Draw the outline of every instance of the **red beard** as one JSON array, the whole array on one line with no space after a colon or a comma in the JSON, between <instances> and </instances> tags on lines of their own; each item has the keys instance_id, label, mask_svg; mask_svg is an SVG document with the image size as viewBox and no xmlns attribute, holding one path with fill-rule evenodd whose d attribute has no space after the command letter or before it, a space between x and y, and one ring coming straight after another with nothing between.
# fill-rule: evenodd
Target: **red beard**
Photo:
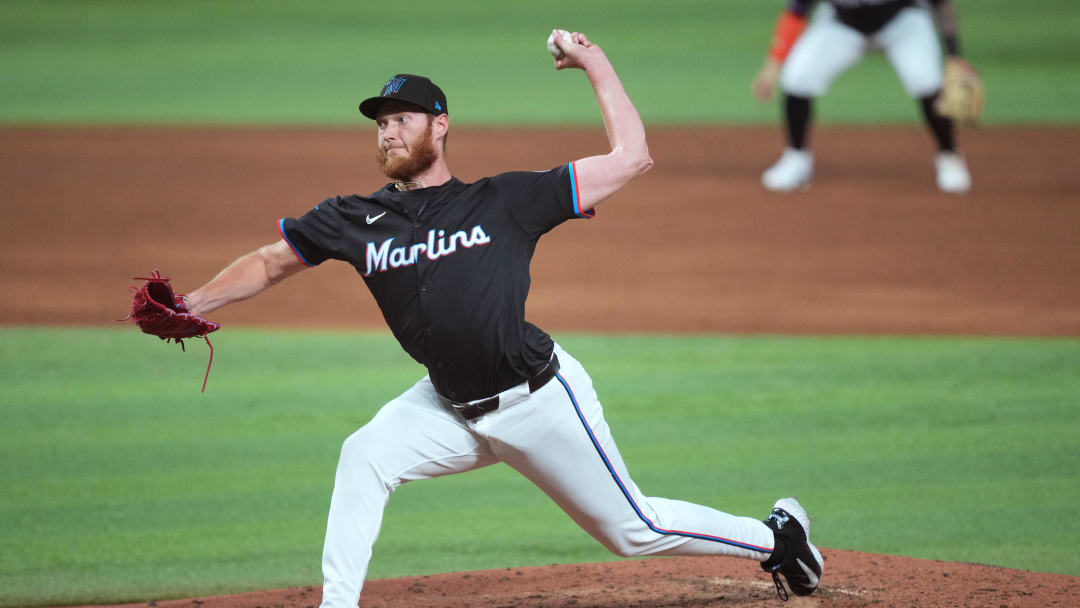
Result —
<instances>
[{"instance_id":1,"label":"red beard","mask_svg":"<svg viewBox=\"0 0 1080 608\"><path fill-rule=\"evenodd\" d=\"M376 160L379 170L390 178L401 181L412 181L414 177L422 173L431 167L438 158L433 140L433 121L429 120L427 131L409 145L409 152L407 156L398 156L390 157L385 149L377 144L376 151Z\"/></svg>"}]
</instances>

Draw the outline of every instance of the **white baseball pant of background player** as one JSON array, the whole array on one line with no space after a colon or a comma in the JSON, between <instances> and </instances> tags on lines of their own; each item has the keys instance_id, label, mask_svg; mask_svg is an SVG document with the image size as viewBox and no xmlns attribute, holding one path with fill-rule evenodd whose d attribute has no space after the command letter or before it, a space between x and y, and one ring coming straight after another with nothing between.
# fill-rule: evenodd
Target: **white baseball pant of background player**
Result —
<instances>
[{"instance_id":1,"label":"white baseball pant of background player","mask_svg":"<svg viewBox=\"0 0 1080 608\"><path fill-rule=\"evenodd\" d=\"M630 478L607 424L588 374L576 360L556 344L555 351L562 368L556 377L530 396L526 385L502 392L500 409L466 422L442 407L427 376L381 409L371 421L343 442L328 519L323 558L323 608L355 608L390 494L402 483L473 470L503 461L529 479L561 507L580 526L616 555L727 555L763 561L769 557L774 544L774 532L758 519L736 516L687 502L644 496Z\"/></svg>"},{"instance_id":2,"label":"white baseball pant of background player","mask_svg":"<svg viewBox=\"0 0 1080 608\"><path fill-rule=\"evenodd\" d=\"M829 3L822 3L807 29L797 40L782 67L779 82L783 92L801 97L814 98L824 95L836 78L855 64L871 49L881 49L895 70L906 92L914 99L930 96L942 88L944 76L942 55L932 15L927 7L920 5L903 9L888 23L873 35L867 36L839 22L834 8Z\"/></svg>"}]
</instances>

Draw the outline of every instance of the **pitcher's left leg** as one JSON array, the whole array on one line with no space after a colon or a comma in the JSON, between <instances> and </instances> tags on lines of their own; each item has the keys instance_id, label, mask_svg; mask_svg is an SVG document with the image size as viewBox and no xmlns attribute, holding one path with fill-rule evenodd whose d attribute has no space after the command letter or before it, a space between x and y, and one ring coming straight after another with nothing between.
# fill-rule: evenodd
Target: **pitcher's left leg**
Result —
<instances>
[{"instance_id":1,"label":"pitcher's left leg","mask_svg":"<svg viewBox=\"0 0 1080 608\"><path fill-rule=\"evenodd\" d=\"M438 404L433 387L426 376L411 388L382 407L372 420L344 441L338 464L327 522L322 564L324 578L322 608L356 608L386 506L391 495L403 483L478 469L498 461L480 438Z\"/></svg>"},{"instance_id":2,"label":"pitcher's left leg","mask_svg":"<svg viewBox=\"0 0 1080 608\"><path fill-rule=\"evenodd\" d=\"M764 561L772 554L774 532L759 519L731 515L705 506L664 498L646 497L631 479L605 420L588 374L575 359L557 346L556 352L563 367L557 376L528 401L507 410L487 415L474 428L488 439L495 454L547 493L574 521L615 554L622 556L661 555L728 555Z\"/></svg>"}]
</instances>

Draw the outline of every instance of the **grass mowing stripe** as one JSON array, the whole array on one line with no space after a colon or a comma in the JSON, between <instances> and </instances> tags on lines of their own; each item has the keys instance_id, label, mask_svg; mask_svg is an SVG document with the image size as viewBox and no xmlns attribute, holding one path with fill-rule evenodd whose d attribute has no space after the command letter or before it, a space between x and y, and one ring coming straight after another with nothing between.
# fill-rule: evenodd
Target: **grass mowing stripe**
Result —
<instances>
[{"instance_id":1,"label":"grass mowing stripe","mask_svg":"<svg viewBox=\"0 0 1080 608\"><path fill-rule=\"evenodd\" d=\"M762 515L779 495L798 494L815 518L815 537L825 546L1080 575L1080 560L1061 539L1060 523L1079 517L1080 460L1074 447L1080 432L1079 340L1043 339L621 335L555 336L589 369L633 478L649 494L706 503L737 514ZM133 601L318 583L322 535L338 450L344 438L423 373L385 333L255 331L234 329L215 335L216 359L206 395L199 394L206 349L193 340L187 353L127 329L8 328L1 331L0 464L0 605ZM370 573L374 578L421 573L612 559L534 487L507 467L499 465L485 470L401 487L391 501Z\"/></svg>"},{"instance_id":2,"label":"grass mowing stripe","mask_svg":"<svg viewBox=\"0 0 1080 608\"><path fill-rule=\"evenodd\" d=\"M0 100L0 122L20 124L352 124L363 123L355 104L391 75L403 71L430 75L446 89L456 124L600 124L592 93L581 75L555 74L542 43L553 26L585 31L606 50L647 123L749 122L772 123L777 120L777 104L759 104L750 97L749 82L762 62L781 2L754 0L673 0L662 3L640 0L552 0L544 3L465 0L426 3L421 20L404 16L396 3L332 0L298 3L285 0L263 0L257 3L85 1L8 2L0 10L0 81L6 84ZM990 124L1026 122L1077 123L1080 83L1073 75L1080 51L1074 41L1077 20L1074 0L1029 1L1018 19L1015 0L958 2L963 48L986 79L989 97L984 118ZM919 112L884 59L878 54L842 77L814 112L824 122L918 122Z\"/></svg>"}]
</instances>

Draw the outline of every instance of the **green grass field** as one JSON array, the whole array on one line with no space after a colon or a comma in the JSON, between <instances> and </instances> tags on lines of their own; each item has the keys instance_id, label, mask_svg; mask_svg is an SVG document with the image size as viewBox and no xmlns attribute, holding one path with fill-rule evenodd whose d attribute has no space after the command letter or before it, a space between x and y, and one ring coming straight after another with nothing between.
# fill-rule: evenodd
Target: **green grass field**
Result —
<instances>
[{"instance_id":1,"label":"green grass field","mask_svg":"<svg viewBox=\"0 0 1080 608\"><path fill-rule=\"evenodd\" d=\"M823 546L1080 575L1080 561L1061 529L1080 516L1080 402L1080 341L1074 339L726 337L722 336L569 336L556 336L590 370L629 468L646 493L707 503L734 513L762 516L779 495L797 494L815 516L815 538ZM216 358L206 394L198 394L207 349L193 340L186 354L127 329L5 329L0 334L0 413L0 488L0 605L124 601L320 583L321 542L338 449L343 439L422 374L387 334L232 330L215 335ZM501 464L483 471L405 486L392 498L370 577L613 559L530 484Z\"/></svg>"},{"instance_id":2,"label":"green grass field","mask_svg":"<svg viewBox=\"0 0 1080 608\"><path fill-rule=\"evenodd\" d=\"M223 2L198 0L188 2L82 1L0 2L0 124L124 123L225 124L354 124L362 121L355 105L398 71L429 74L446 89L455 123L507 124L596 123L600 118L587 83L580 73L556 74L543 42L554 26L584 31L605 48L646 122L654 123L773 122L779 114L775 104L759 105L749 94L749 82L762 61L782 0L676 0L661 3L642 0L556 0L549 2L434 1L407 7L392 2L371 0ZM1075 123L1080 119L1080 80L1074 76L1080 60L1080 10L1074 0L1031 0L1019 8L1014 0L957 0L965 52L985 76L989 96L985 116L987 124L1040 122ZM919 114L883 58L877 54L840 79L817 110L826 122L915 122Z\"/></svg>"}]
</instances>

